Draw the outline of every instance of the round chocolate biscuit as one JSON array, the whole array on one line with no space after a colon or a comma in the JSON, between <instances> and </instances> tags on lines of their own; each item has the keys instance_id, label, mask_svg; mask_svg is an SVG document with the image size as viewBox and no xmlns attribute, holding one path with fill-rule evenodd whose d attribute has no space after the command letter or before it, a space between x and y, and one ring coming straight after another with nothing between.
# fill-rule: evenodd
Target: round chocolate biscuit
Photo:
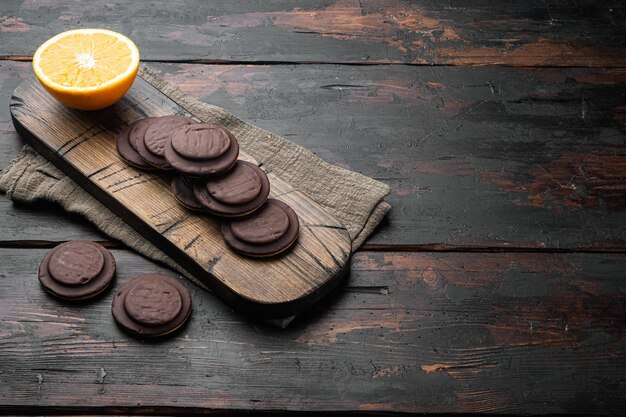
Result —
<instances>
[{"instance_id":1,"label":"round chocolate biscuit","mask_svg":"<svg viewBox=\"0 0 626 417\"><path fill-rule=\"evenodd\" d=\"M256 166L252 164L244 162L239 162L230 170L224 175L214 180L211 180L206 183L206 189L211 197L221 203L232 205L239 205L247 203L258 197L262 189L262 177L266 177L262 171Z\"/></svg>"},{"instance_id":2,"label":"round chocolate biscuit","mask_svg":"<svg viewBox=\"0 0 626 417\"><path fill-rule=\"evenodd\" d=\"M94 297L102 292L110 285L115 273L115 261L112 254L106 249L95 242L78 240L64 243L54 248L45 256L40 265L38 275L40 282L44 288L53 295L64 300L82 300Z\"/></svg>"},{"instance_id":3,"label":"round chocolate biscuit","mask_svg":"<svg viewBox=\"0 0 626 417\"><path fill-rule=\"evenodd\" d=\"M180 204L191 210L198 211L204 211L205 209L195 196L193 188L194 188L194 179L178 174L173 176L171 183L171 187L174 195Z\"/></svg>"},{"instance_id":4,"label":"round chocolate biscuit","mask_svg":"<svg viewBox=\"0 0 626 417\"><path fill-rule=\"evenodd\" d=\"M116 145L117 151L122 159L131 165L143 170L154 170L154 167L146 162L131 144L129 139L129 135L132 130L140 121L136 121L122 129L122 130L118 135Z\"/></svg>"},{"instance_id":5,"label":"round chocolate biscuit","mask_svg":"<svg viewBox=\"0 0 626 417\"><path fill-rule=\"evenodd\" d=\"M125 298L124 305L127 314L134 320L142 324L150 326L161 326L174 320L179 313L182 307L182 301L181 296L173 286L162 280L143 280L132 287L129 291Z\"/></svg>"},{"instance_id":6,"label":"round chocolate biscuit","mask_svg":"<svg viewBox=\"0 0 626 417\"><path fill-rule=\"evenodd\" d=\"M129 142L132 148L136 151L138 151L137 142L138 138L143 139L146 130L149 124L156 118L154 117L149 117L141 119L134 122L132 128L129 133Z\"/></svg>"},{"instance_id":7,"label":"round chocolate biscuit","mask_svg":"<svg viewBox=\"0 0 626 417\"><path fill-rule=\"evenodd\" d=\"M197 160L215 159L223 155L228 150L231 145L230 137L227 131L219 126L207 124L195 124L192 126L188 126L186 130L178 132L172 135L172 147L178 154L186 158Z\"/></svg>"},{"instance_id":8,"label":"round chocolate biscuit","mask_svg":"<svg viewBox=\"0 0 626 417\"><path fill-rule=\"evenodd\" d=\"M151 274L140 276L124 284L115 294L112 304L112 315L119 326L136 335L146 337L154 337L167 335L179 329L187 320L190 315L192 302L190 293L186 286L179 280L173 277Z\"/></svg>"},{"instance_id":9,"label":"round chocolate biscuit","mask_svg":"<svg viewBox=\"0 0 626 417\"><path fill-rule=\"evenodd\" d=\"M254 257L267 257L276 255L288 249L297 239L299 228L299 222L297 214L284 202L273 199L268 199L264 206L249 216L228 221L222 225L222 234L227 244L239 253Z\"/></svg>"},{"instance_id":10,"label":"round chocolate biscuit","mask_svg":"<svg viewBox=\"0 0 626 417\"><path fill-rule=\"evenodd\" d=\"M285 210L277 204L268 204L264 209L262 215L256 216L246 221L237 222L233 222L230 229L232 233L238 240L255 245L266 245L276 241L282 237L289 230L290 224L290 220Z\"/></svg>"},{"instance_id":11,"label":"round chocolate biscuit","mask_svg":"<svg viewBox=\"0 0 626 417\"><path fill-rule=\"evenodd\" d=\"M169 164L177 171L189 176L198 177L218 175L227 171L236 163L239 152L239 146L235 137L227 130L218 126L204 123L198 123L181 126L172 133L170 140L166 142L164 154Z\"/></svg>"},{"instance_id":12,"label":"round chocolate biscuit","mask_svg":"<svg viewBox=\"0 0 626 417\"><path fill-rule=\"evenodd\" d=\"M97 277L104 265L104 256L97 245L93 243L87 243L79 241L74 241L59 246L50 257L48 264L48 270L52 278L62 284L72 286L85 284Z\"/></svg>"},{"instance_id":13,"label":"round chocolate biscuit","mask_svg":"<svg viewBox=\"0 0 626 417\"><path fill-rule=\"evenodd\" d=\"M130 131L129 138L129 143L149 165L161 170L168 170L172 168L163 156L157 156L150 152L146 146L145 137L147 130L151 124L159 120L159 117L149 117L140 120L134 128Z\"/></svg>"},{"instance_id":14,"label":"round chocolate biscuit","mask_svg":"<svg viewBox=\"0 0 626 417\"><path fill-rule=\"evenodd\" d=\"M169 140L171 133L179 127L188 124L196 123L194 120L180 115L173 115L159 117L148 124L147 128L144 135L144 139L145 146L150 153L163 159L165 143Z\"/></svg>"},{"instance_id":15,"label":"round chocolate biscuit","mask_svg":"<svg viewBox=\"0 0 626 417\"><path fill-rule=\"evenodd\" d=\"M228 217L240 217L251 213L260 207L266 201L270 191L269 179L263 170L254 164L239 160L230 170L218 177L198 180L194 184L194 194L196 198L206 211L219 216Z\"/></svg>"}]
</instances>

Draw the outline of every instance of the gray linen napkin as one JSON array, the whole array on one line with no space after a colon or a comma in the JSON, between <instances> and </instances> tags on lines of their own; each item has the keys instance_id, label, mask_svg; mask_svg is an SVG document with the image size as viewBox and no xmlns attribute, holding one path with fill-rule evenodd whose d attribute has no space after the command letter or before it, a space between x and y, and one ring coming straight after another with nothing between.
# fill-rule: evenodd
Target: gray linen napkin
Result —
<instances>
[{"instance_id":1,"label":"gray linen napkin","mask_svg":"<svg viewBox=\"0 0 626 417\"><path fill-rule=\"evenodd\" d=\"M346 227L352 241L352 251L356 250L373 231L391 207L383 199L391 191L387 185L358 173L328 164L309 151L285 139L243 121L222 108L202 102L185 94L176 86L162 79L145 66L140 66L139 76L163 92L196 117L205 122L221 125L232 131L237 138L242 149L286 181L337 217ZM122 242L142 255L165 264L179 272L201 287L206 288L183 268L161 251L30 147L26 145L21 152L0 174L0 192L4 192L9 200L21 202L50 201L58 204L67 211L82 215L107 235Z\"/></svg>"}]
</instances>

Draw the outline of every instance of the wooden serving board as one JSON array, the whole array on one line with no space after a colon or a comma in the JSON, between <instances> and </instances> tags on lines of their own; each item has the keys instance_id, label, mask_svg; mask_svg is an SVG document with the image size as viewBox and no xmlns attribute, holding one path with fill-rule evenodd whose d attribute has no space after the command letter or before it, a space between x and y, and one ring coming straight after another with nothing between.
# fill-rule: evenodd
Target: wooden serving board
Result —
<instances>
[{"instance_id":1,"label":"wooden serving board","mask_svg":"<svg viewBox=\"0 0 626 417\"><path fill-rule=\"evenodd\" d=\"M116 150L116 137L123 127L139 118L177 114L197 118L142 78L138 76L131 90L115 105L101 111L87 112L72 110L61 105L48 94L35 79L25 81L16 88L10 102L11 113L16 129L33 147L94 196L225 300L234 306L264 317L281 317L295 314L307 308L336 287L347 268L351 247L349 236L343 224L306 196L270 172L271 197L284 201L296 211L300 220L300 231L297 243L285 254L269 259L251 259L235 253L222 240L219 218L194 213L178 204L170 189L169 182L165 175L146 172L133 168L121 159ZM241 151L240 158L257 163L253 158Z\"/></svg>"}]
</instances>

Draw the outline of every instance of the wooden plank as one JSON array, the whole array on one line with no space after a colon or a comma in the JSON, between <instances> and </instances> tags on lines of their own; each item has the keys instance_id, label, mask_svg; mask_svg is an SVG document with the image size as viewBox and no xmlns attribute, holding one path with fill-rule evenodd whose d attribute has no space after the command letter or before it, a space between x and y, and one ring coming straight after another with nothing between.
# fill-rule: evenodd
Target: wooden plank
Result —
<instances>
[{"instance_id":1,"label":"wooden plank","mask_svg":"<svg viewBox=\"0 0 626 417\"><path fill-rule=\"evenodd\" d=\"M587 66L626 66L626 43L623 34L626 29L626 9L623 2L613 1L600 3L592 1L562 2L534 0L514 3L462 0L442 3L437 0L410 2L399 0L309 0L305 2L281 1L266 2L241 0L217 3L198 0L181 2L155 1L148 7L144 4L119 0L100 0L88 2L67 2L60 0L44 1L11 1L0 4L0 56L28 56L48 38L69 28L102 26L128 34L138 45L145 60L170 60L308 62L398 63L448 65Z\"/></svg>"},{"instance_id":2,"label":"wooden plank","mask_svg":"<svg viewBox=\"0 0 626 417\"><path fill-rule=\"evenodd\" d=\"M35 79L25 81L15 89L10 104L13 121L18 131L32 146L124 220L219 295L240 308L269 317L282 317L298 313L309 307L334 288L342 277L351 251L351 242L347 231L340 221L325 211L321 207L272 173L268 172L271 188L270 197L284 201L297 213L301 226L296 243L289 251L279 256L260 260L241 256L226 246L220 231L221 223L218 218L190 212L177 202L165 177L135 169L119 157L115 145L117 134L129 123L140 118L178 114L193 116L138 76L130 91L115 105L102 111L82 112L68 109L52 98ZM238 158L256 163L249 155L241 151Z\"/></svg>"},{"instance_id":3,"label":"wooden plank","mask_svg":"<svg viewBox=\"0 0 626 417\"><path fill-rule=\"evenodd\" d=\"M353 258L351 277L341 294L285 330L278 330L235 313L212 295L189 284L193 297L193 311L189 325L172 340L146 344L128 337L117 328L109 315L113 290L87 305L71 306L55 300L41 289L36 278L37 266L45 250L0 249L0 395L3 410L39 412L44 410L147 413L234 410L282 410L444 413L555 414L607 415L623 413L626 395L623 389L626 372L626 295L623 278L626 255L359 253ZM138 274L164 270L127 251L113 251L119 269L115 287Z\"/></svg>"},{"instance_id":4,"label":"wooden plank","mask_svg":"<svg viewBox=\"0 0 626 417\"><path fill-rule=\"evenodd\" d=\"M287 66L211 66L159 64L164 76L201 100L222 106L313 151L325 160L387 182L393 190L389 200L393 207L388 219L368 243L434 247L456 246L558 248L625 247L626 229L614 226L626 223L626 187L622 178L626 164L626 114L623 102L626 95L626 71L600 69L451 68Z\"/></svg>"},{"instance_id":5,"label":"wooden plank","mask_svg":"<svg viewBox=\"0 0 626 417\"><path fill-rule=\"evenodd\" d=\"M625 122L626 72L622 69L419 68L389 66L361 67L300 65L296 66L230 66L155 64L165 78L178 84L183 90L207 102L221 106L252 123L283 136L315 152L326 161L379 179L392 186L392 212L368 243L374 245L399 245L417 249L482 248L580 249L625 247L626 231L618 225L626 224L624 175L626 133ZM74 221L52 231L49 224L59 222L59 213L27 211L27 221L20 221L21 208L6 211L0 211L0 219L6 226L2 240L30 239L42 230L42 239L60 241L87 231L88 227ZM5 166L18 149L6 106L0 109L0 166ZM29 63L0 63L0 77L5 76L0 92L7 101L15 85L30 72Z\"/></svg>"}]
</instances>

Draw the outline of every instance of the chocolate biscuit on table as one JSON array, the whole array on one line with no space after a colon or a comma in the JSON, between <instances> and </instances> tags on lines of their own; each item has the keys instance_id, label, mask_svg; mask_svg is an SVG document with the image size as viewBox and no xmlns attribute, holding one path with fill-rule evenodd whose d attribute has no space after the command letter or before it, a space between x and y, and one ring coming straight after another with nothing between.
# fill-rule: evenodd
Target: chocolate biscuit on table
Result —
<instances>
[{"instance_id":1,"label":"chocolate biscuit on table","mask_svg":"<svg viewBox=\"0 0 626 417\"><path fill-rule=\"evenodd\" d=\"M144 141L145 134L149 125L158 118L155 117L150 117L139 120L137 123L129 133L129 143L139 154L143 160L154 168L161 170L169 170L171 167L164 158L153 155L146 148Z\"/></svg>"},{"instance_id":2,"label":"chocolate biscuit on table","mask_svg":"<svg viewBox=\"0 0 626 417\"><path fill-rule=\"evenodd\" d=\"M184 125L196 123L194 120L180 115L173 115L171 116L163 116L154 118L150 118L149 122L144 125L146 126L137 132L138 135L136 139L137 151L147 162L155 167L163 170L167 170L171 169L170 164L165 160L164 153L165 144L169 141L170 136L174 130Z\"/></svg>"},{"instance_id":3,"label":"chocolate biscuit on table","mask_svg":"<svg viewBox=\"0 0 626 417\"><path fill-rule=\"evenodd\" d=\"M165 143L164 157L174 170L191 177L202 177L222 174L228 170L236 163L239 152L238 142L231 132L219 126L203 123L198 123L181 126L170 135L170 140Z\"/></svg>"},{"instance_id":4,"label":"chocolate biscuit on table","mask_svg":"<svg viewBox=\"0 0 626 417\"><path fill-rule=\"evenodd\" d=\"M116 264L112 254L102 246L94 242L82 240L77 240L64 243L55 247L45 256L40 265L38 275L40 282L46 291L57 297L65 300L76 301L83 300L94 297L104 291L110 284L114 276Z\"/></svg>"},{"instance_id":5,"label":"chocolate biscuit on table","mask_svg":"<svg viewBox=\"0 0 626 417\"><path fill-rule=\"evenodd\" d=\"M146 162L131 144L129 139L129 135L132 130L140 121L140 119L130 124L122 129L117 138L116 145L117 151L121 158L129 164L137 168L144 170L155 170L156 168Z\"/></svg>"},{"instance_id":6,"label":"chocolate biscuit on table","mask_svg":"<svg viewBox=\"0 0 626 417\"><path fill-rule=\"evenodd\" d=\"M130 132L129 137L129 144L136 150L146 163L159 170L170 170L171 166L167 162L164 157L151 152L148 149L145 142L145 138L149 127L154 123L158 122L159 117L148 117L138 121L137 123ZM176 128L180 127L180 124L176 123L175 126Z\"/></svg>"},{"instance_id":7,"label":"chocolate biscuit on table","mask_svg":"<svg viewBox=\"0 0 626 417\"><path fill-rule=\"evenodd\" d=\"M293 245L297 239L299 228L298 216L288 204L275 199L268 199L266 203L258 210L246 217L232 219L224 222L222 226L222 234L226 243L237 252L252 257L268 257L277 255L283 252Z\"/></svg>"},{"instance_id":8,"label":"chocolate biscuit on table","mask_svg":"<svg viewBox=\"0 0 626 417\"><path fill-rule=\"evenodd\" d=\"M146 274L138 277L126 283L115 293L112 304L112 314L117 324L126 331L141 337L155 337L168 335L176 331L186 322L190 315L192 302L190 293L186 286L179 280L173 277L153 274Z\"/></svg>"},{"instance_id":9,"label":"chocolate biscuit on table","mask_svg":"<svg viewBox=\"0 0 626 417\"><path fill-rule=\"evenodd\" d=\"M239 160L230 170L218 177L211 177L201 180L196 180L194 184L194 194L196 199L206 211L219 216L228 217L237 217L249 214L261 207L268 197L270 190L269 180L265 172L255 164Z\"/></svg>"},{"instance_id":10,"label":"chocolate biscuit on table","mask_svg":"<svg viewBox=\"0 0 626 417\"><path fill-rule=\"evenodd\" d=\"M194 193L194 185L195 179L187 177L181 174L175 174L171 181L171 188L174 195L178 202L183 206L191 210L198 211L205 211L204 207L196 197Z\"/></svg>"}]
</instances>

